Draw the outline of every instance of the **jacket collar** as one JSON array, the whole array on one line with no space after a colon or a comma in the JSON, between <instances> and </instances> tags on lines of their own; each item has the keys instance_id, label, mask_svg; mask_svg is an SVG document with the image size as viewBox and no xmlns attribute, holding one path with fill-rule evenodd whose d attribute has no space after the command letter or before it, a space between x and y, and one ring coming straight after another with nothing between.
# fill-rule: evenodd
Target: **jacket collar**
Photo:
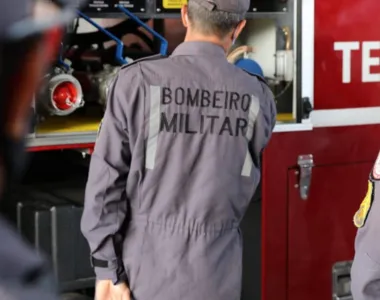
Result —
<instances>
[{"instance_id":1,"label":"jacket collar","mask_svg":"<svg viewBox=\"0 0 380 300\"><path fill-rule=\"evenodd\" d=\"M197 41L192 41L190 42L184 42L182 43L173 51L172 56L189 55L193 55L214 56L220 56L225 58L226 54L224 50L221 46L209 42Z\"/></svg>"}]
</instances>

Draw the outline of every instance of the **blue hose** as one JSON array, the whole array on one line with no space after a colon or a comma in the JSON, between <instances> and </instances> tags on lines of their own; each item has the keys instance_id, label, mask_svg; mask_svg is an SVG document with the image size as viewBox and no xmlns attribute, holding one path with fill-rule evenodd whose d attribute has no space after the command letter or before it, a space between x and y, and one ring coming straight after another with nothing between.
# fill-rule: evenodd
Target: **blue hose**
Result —
<instances>
[{"instance_id":1,"label":"blue hose","mask_svg":"<svg viewBox=\"0 0 380 300\"><path fill-rule=\"evenodd\" d=\"M258 75L262 77L264 77L264 75L263 71L261 67L256 61L251 59L242 58L238 60L235 63L236 66L241 68L247 72L254 75Z\"/></svg>"},{"instance_id":2,"label":"blue hose","mask_svg":"<svg viewBox=\"0 0 380 300\"><path fill-rule=\"evenodd\" d=\"M160 48L160 53L162 56L166 56L167 55L168 47L168 41L161 35L157 32L151 28L145 23L127 9L124 7L120 5L118 5L118 8L123 12L131 19L133 20L150 33L156 38L160 40L161 43Z\"/></svg>"},{"instance_id":3,"label":"blue hose","mask_svg":"<svg viewBox=\"0 0 380 300\"><path fill-rule=\"evenodd\" d=\"M115 55L118 62L122 64L126 64L128 63L123 57L123 50L124 46L123 42L114 35L104 28L95 22L90 18L86 15L79 11L77 11L78 15L96 28L101 32L102 32L115 41L117 45L116 48L116 55Z\"/></svg>"}]
</instances>

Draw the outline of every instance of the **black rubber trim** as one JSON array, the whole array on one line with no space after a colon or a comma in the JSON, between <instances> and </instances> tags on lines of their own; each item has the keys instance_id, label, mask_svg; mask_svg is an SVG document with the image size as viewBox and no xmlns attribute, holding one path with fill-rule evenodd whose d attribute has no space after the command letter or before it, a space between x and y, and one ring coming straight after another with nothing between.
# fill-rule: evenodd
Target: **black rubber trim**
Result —
<instances>
[{"instance_id":1,"label":"black rubber trim","mask_svg":"<svg viewBox=\"0 0 380 300\"><path fill-rule=\"evenodd\" d=\"M93 257L90 257L91 266L94 268L94 267L103 268L108 268L109 266L109 265L108 261L102 260L97 259Z\"/></svg>"}]
</instances>

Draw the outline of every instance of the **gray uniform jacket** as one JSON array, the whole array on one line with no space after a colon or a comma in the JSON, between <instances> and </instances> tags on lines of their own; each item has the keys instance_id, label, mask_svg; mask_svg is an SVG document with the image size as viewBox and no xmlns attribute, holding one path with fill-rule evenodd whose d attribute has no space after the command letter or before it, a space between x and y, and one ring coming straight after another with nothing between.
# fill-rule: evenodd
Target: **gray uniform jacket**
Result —
<instances>
[{"instance_id":1,"label":"gray uniform jacket","mask_svg":"<svg viewBox=\"0 0 380 300\"><path fill-rule=\"evenodd\" d=\"M109 262L95 269L98 279L111 279L115 281L126 273L131 290L136 300L236 300L240 298L242 263L242 240L239 225L260 179L260 154L268 142L275 123L276 110L272 93L266 84L233 65L228 63L223 49L216 45L205 42L185 42L179 46L169 58L145 60L125 67L119 73L110 91L107 107L91 162L82 223L82 231L89 242L93 257Z\"/></svg>"},{"instance_id":2,"label":"gray uniform jacket","mask_svg":"<svg viewBox=\"0 0 380 300\"><path fill-rule=\"evenodd\" d=\"M354 218L355 223L359 227L355 242L355 255L351 272L351 290L354 300L374 300L380 299L380 212L380 153L369 180L368 190L367 194Z\"/></svg>"}]
</instances>

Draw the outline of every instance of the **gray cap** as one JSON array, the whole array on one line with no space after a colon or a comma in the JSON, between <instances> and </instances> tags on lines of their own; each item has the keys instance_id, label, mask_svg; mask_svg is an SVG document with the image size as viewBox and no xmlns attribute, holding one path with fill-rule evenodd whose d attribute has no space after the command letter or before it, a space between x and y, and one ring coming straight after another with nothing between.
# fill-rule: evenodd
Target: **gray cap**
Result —
<instances>
[{"instance_id":1,"label":"gray cap","mask_svg":"<svg viewBox=\"0 0 380 300\"><path fill-rule=\"evenodd\" d=\"M4 38L3 37L6 31L10 26L18 21L22 20L30 15L32 11L32 0L1 0L0 25L0 38Z\"/></svg>"},{"instance_id":2,"label":"gray cap","mask_svg":"<svg viewBox=\"0 0 380 300\"><path fill-rule=\"evenodd\" d=\"M246 13L249 9L250 4L250 0L191 0L189 1L194 1L211 11L215 10L228 12L233 13Z\"/></svg>"}]
</instances>

